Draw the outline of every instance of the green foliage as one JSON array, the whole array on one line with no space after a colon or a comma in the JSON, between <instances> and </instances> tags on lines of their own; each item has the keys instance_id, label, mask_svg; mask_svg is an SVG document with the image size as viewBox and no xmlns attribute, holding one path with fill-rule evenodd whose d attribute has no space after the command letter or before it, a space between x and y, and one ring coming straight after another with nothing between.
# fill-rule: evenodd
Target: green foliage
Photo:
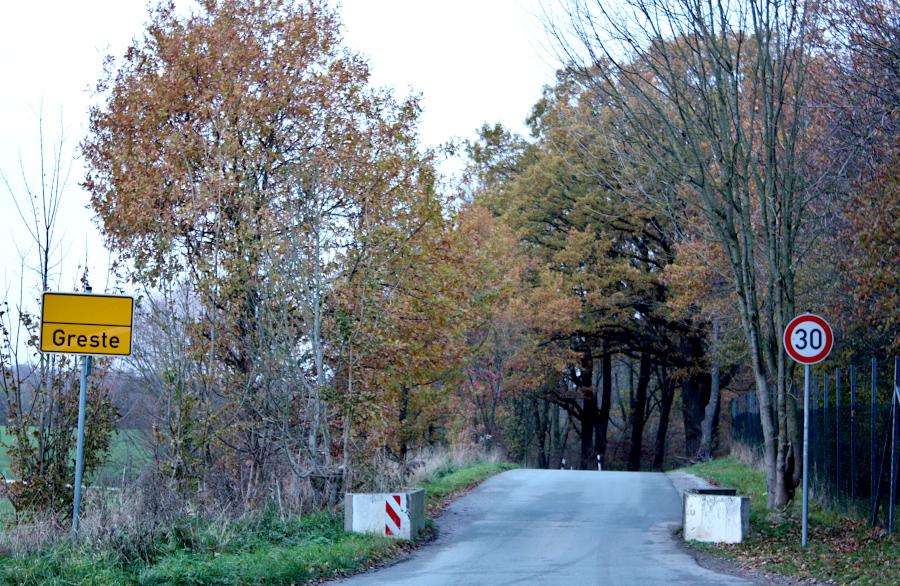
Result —
<instances>
[{"instance_id":1,"label":"green foliage","mask_svg":"<svg viewBox=\"0 0 900 586\"><path fill-rule=\"evenodd\" d=\"M8 486L7 495L18 516L28 518L40 510L66 514L71 510L72 491L66 487L74 485L74 471L79 388L79 372L74 363L64 357L42 355L36 367L24 376L18 366L13 374L5 368L2 389L7 407L7 422L0 447L8 460L8 471L3 469L4 476L18 481ZM87 389L88 400L85 417L84 472L87 477L103 463L110 446L110 439L116 414L103 380L103 365L96 369ZM13 363L9 355L0 357L0 365ZM29 320L26 328L37 328ZM37 338L32 337L30 344L36 346Z\"/></svg>"},{"instance_id":2,"label":"green foliage","mask_svg":"<svg viewBox=\"0 0 900 586\"><path fill-rule=\"evenodd\" d=\"M191 539L174 548L155 563L139 572L139 584L278 584L297 583L340 574L361 568L394 552L397 542L378 536L343 533L340 515L329 513L317 513L299 518L281 520L271 511L222 533L221 527L208 526L181 535L192 535Z\"/></svg>"},{"instance_id":3,"label":"green foliage","mask_svg":"<svg viewBox=\"0 0 900 586\"><path fill-rule=\"evenodd\" d=\"M765 474L732 458L725 458L690 466L686 471L726 487L736 488L738 493L751 496L751 535L743 544L702 546L704 549L721 556L738 560L743 565L807 579L830 580L842 584L900 584L900 569L895 562L900 556L900 539L897 534L885 535L881 530L868 527L865 522L841 516L811 499L809 521L809 548L801 547L801 498L795 498L786 510L767 515Z\"/></svg>"}]
</instances>

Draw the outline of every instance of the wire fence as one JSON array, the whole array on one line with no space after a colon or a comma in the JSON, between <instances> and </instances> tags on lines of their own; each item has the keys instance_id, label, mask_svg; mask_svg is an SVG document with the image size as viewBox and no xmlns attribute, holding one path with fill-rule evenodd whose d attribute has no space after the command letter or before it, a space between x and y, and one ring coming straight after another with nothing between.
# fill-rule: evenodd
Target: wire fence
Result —
<instances>
[{"instance_id":1,"label":"wire fence","mask_svg":"<svg viewBox=\"0 0 900 586\"><path fill-rule=\"evenodd\" d=\"M869 519L872 525L881 524L892 530L896 524L894 518L898 497L900 446L900 356L891 361L871 360L865 367L857 365L825 372L814 367L810 387L810 481L811 493L832 508ZM732 401L732 441L757 452L762 458L764 438L760 421L758 400L755 393L745 393ZM797 402L802 405L802 389ZM802 426L802 410L799 424Z\"/></svg>"}]
</instances>

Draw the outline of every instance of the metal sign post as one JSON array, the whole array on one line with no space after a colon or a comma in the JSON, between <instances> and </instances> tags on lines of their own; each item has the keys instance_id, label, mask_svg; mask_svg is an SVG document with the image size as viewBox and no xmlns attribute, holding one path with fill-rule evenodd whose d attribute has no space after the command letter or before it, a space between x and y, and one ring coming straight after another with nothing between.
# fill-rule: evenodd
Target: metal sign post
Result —
<instances>
[{"instance_id":1,"label":"metal sign post","mask_svg":"<svg viewBox=\"0 0 900 586\"><path fill-rule=\"evenodd\" d=\"M81 360L82 364L81 370L79 402L76 459L73 507L73 516L71 533L72 539L76 540L78 536L80 517L80 508L82 489L84 450L84 436L86 401L87 382L91 367L92 356L82 356Z\"/></svg>"},{"instance_id":2,"label":"metal sign post","mask_svg":"<svg viewBox=\"0 0 900 586\"><path fill-rule=\"evenodd\" d=\"M793 360L804 365L804 401L803 451L802 502L802 547L808 546L808 527L809 461L810 393L811 365L823 361L829 354L833 345L833 333L828 323L822 317L807 313L791 319L783 334L783 344L786 352Z\"/></svg>"},{"instance_id":3,"label":"metal sign post","mask_svg":"<svg viewBox=\"0 0 900 586\"><path fill-rule=\"evenodd\" d=\"M807 363L804 368L805 377L804 388L804 415L803 438L803 461L802 492L802 547L808 546L808 488L809 454L809 426L810 394L810 376L811 366Z\"/></svg>"},{"instance_id":4,"label":"metal sign post","mask_svg":"<svg viewBox=\"0 0 900 586\"><path fill-rule=\"evenodd\" d=\"M898 448L898 442L900 442L900 357L895 356L894 365L894 382L891 400L892 407L891 412L892 431L891 432L891 476L889 496L889 516L888 529L889 533L894 532L895 522L895 504L897 499L898 481L898 474L900 474L900 448Z\"/></svg>"}]
</instances>

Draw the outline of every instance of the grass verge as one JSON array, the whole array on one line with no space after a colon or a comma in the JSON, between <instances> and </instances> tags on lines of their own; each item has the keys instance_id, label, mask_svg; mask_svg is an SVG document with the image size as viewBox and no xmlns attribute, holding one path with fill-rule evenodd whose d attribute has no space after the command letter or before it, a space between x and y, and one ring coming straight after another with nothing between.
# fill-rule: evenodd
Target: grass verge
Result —
<instances>
[{"instance_id":1,"label":"grass verge","mask_svg":"<svg viewBox=\"0 0 900 586\"><path fill-rule=\"evenodd\" d=\"M99 544L82 543L74 545L66 541L31 555L0 556L0 584L31 585L149 585L302 584L359 572L397 555L412 545L375 535L362 535L343 532L342 512L319 512L284 520L272 511L235 521L211 522L187 519L152 535L137 538L124 532L118 542ZM513 468L511 464L495 462L476 462L465 465L449 465L435 472L422 484L426 490L428 511L437 511L452 497L468 490L491 475Z\"/></svg>"},{"instance_id":2,"label":"grass verge","mask_svg":"<svg viewBox=\"0 0 900 586\"><path fill-rule=\"evenodd\" d=\"M426 492L426 508L428 515L433 515L445 507L453 497L466 493L489 477L504 471L511 470L519 466L506 462L478 462L462 466L449 466L438 471L430 481L421 483Z\"/></svg>"},{"instance_id":3,"label":"grass verge","mask_svg":"<svg viewBox=\"0 0 900 586\"><path fill-rule=\"evenodd\" d=\"M869 527L865 522L830 511L811 499L809 517L809 547L801 547L801 498L799 493L786 510L770 515L766 509L765 474L732 458L724 458L692 466L683 470L719 485L737 489L739 494L750 496L751 535L743 544L727 545L696 544L698 548L739 562L742 566L806 579L829 580L839 584L867 585L900 584L900 536L896 533L889 535L882 529Z\"/></svg>"},{"instance_id":4,"label":"grass verge","mask_svg":"<svg viewBox=\"0 0 900 586\"><path fill-rule=\"evenodd\" d=\"M344 533L340 515L324 511L284 521L272 512L234 522L212 523L197 521L185 521L160 533L139 552L140 544L123 542L103 547L63 542L38 554L0 559L0 575L4 584L72 584L93 585L134 584L148 585L249 584L296 584L358 571L393 554L402 545L385 537Z\"/></svg>"}]
</instances>

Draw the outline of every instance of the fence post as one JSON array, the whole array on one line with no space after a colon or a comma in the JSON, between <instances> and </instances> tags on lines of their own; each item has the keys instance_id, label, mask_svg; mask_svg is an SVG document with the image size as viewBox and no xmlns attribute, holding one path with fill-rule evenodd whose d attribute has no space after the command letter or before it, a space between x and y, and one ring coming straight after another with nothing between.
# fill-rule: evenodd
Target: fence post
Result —
<instances>
[{"instance_id":1,"label":"fence post","mask_svg":"<svg viewBox=\"0 0 900 586\"><path fill-rule=\"evenodd\" d=\"M891 397L892 430L891 467L891 476L889 496L889 517L888 528L889 532L893 532L895 520L895 507L898 485L898 467L900 467L900 450L898 450L898 441L900 441L900 400L900 356L895 356L894 365L894 378L893 391Z\"/></svg>"},{"instance_id":2,"label":"fence post","mask_svg":"<svg viewBox=\"0 0 900 586\"><path fill-rule=\"evenodd\" d=\"M829 377L826 371L822 376L823 414L822 439L823 455L822 459L823 467L823 481L822 488L823 494L830 494L830 488L828 480L830 477L830 457L831 453L829 415L830 408L829 401Z\"/></svg>"},{"instance_id":3,"label":"fence post","mask_svg":"<svg viewBox=\"0 0 900 586\"><path fill-rule=\"evenodd\" d=\"M871 391L870 414L870 493L871 522L874 527L877 502L877 493L878 473L876 461L877 456L876 441L876 432L877 418L876 407L877 367L876 357L871 358Z\"/></svg>"},{"instance_id":4,"label":"fence post","mask_svg":"<svg viewBox=\"0 0 900 586\"><path fill-rule=\"evenodd\" d=\"M835 494L843 497L842 492L840 470L840 450L841 446L840 425L841 411L840 413L841 393L840 368L835 368L835 438L834 444L835 448L834 452L835 460Z\"/></svg>"},{"instance_id":5,"label":"fence post","mask_svg":"<svg viewBox=\"0 0 900 586\"><path fill-rule=\"evenodd\" d=\"M850 391L851 395L850 416L850 497L854 507L856 506L857 471L856 442L856 412L857 408L856 381L856 369L855 365L851 364L850 369Z\"/></svg>"}]
</instances>

